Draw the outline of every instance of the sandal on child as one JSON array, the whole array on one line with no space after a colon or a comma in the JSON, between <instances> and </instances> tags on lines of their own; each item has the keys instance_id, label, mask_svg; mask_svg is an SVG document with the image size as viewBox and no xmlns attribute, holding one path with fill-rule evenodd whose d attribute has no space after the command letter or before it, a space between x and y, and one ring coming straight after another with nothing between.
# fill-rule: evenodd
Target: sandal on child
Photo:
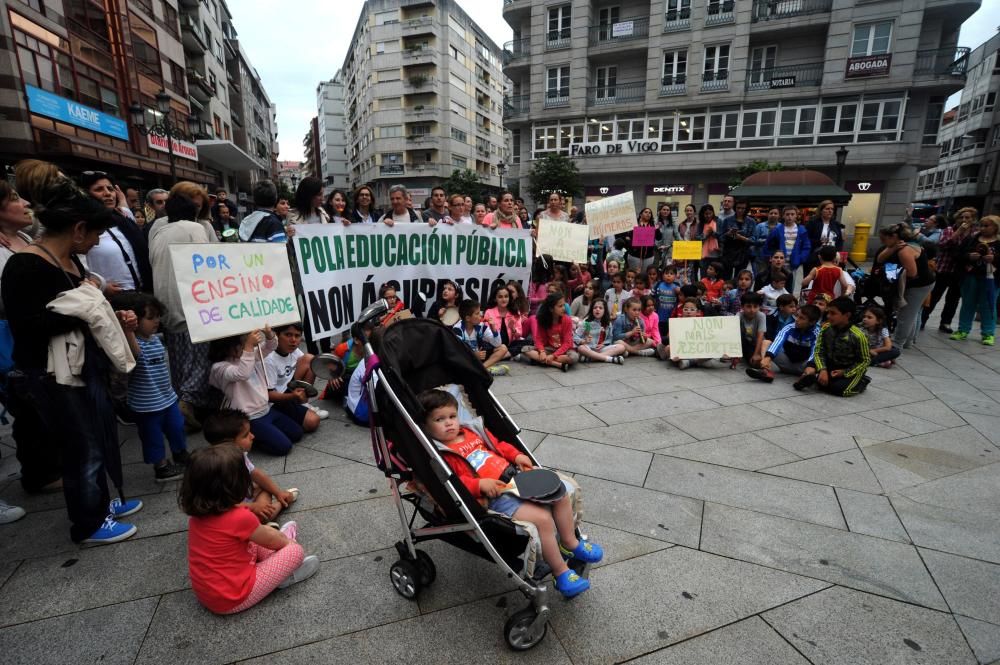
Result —
<instances>
[{"instance_id":1,"label":"sandal on child","mask_svg":"<svg viewBox=\"0 0 1000 665\"><path fill-rule=\"evenodd\" d=\"M572 598L584 592L591 587L589 580L580 576L570 568L555 578L555 588L566 598Z\"/></svg>"},{"instance_id":2,"label":"sandal on child","mask_svg":"<svg viewBox=\"0 0 1000 665\"><path fill-rule=\"evenodd\" d=\"M298 488L290 488L286 491L292 495L292 502L293 502L297 501L300 491Z\"/></svg>"},{"instance_id":3,"label":"sandal on child","mask_svg":"<svg viewBox=\"0 0 1000 665\"><path fill-rule=\"evenodd\" d=\"M577 547L572 550L567 549L560 542L560 550L565 558L575 559L587 563L599 563L603 558L603 550L601 546L586 540L581 539Z\"/></svg>"}]
</instances>

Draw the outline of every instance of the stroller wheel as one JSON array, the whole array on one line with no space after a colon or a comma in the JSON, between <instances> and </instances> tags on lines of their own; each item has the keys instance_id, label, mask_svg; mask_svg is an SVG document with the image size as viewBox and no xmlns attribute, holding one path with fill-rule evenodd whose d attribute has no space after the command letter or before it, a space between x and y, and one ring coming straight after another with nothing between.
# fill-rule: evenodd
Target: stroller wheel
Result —
<instances>
[{"instance_id":1,"label":"stroller wheel","mask_svg":"<svg viewBox=\"0 0 1000 665\"><path fill-rule=\"evenodd\" d=\"M436 580L436 568L430 556L425 552L421 550L416 550L416 562L419 572L421 586L428 586Z\"/></svg>"},{"instance_id":2,"label":"stroller wheel","mask_svg":"<svg viewBox=\"0 0 1000 665\"><path fill-rule=\"evenodd\" d=\"M547 632L547 622L542 624L540 628L534 629L533 627L537 614L533 607L528 607L512 615L505 624L504 630L506 641L511 648L518 651L526 651L538 645L544 638Z\"/></svg>"},{"instance_id":3,"label":"stroller wheel","mask_svg":"<svg viewBox=\"0 0 1000 665\"><path fill-rule=\"evenodd\" d=\"M415 563L402 559L395 562L390 569L390 579L393 586L398 593L405 598L410 599L414 599L418 594L421 588L421 576L417 566Z\"/></svg>"}]
</instances>

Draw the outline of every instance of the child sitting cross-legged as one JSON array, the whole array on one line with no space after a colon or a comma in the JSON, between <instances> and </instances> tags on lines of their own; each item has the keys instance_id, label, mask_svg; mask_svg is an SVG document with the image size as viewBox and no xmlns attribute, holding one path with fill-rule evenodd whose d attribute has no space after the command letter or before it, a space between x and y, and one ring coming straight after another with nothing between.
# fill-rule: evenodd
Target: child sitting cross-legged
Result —
<instances>
[{"instance_id":1,"label":"child sitting cross-legged","mask_svg":"<svg viewBox=\"0 0 1000 665\"><path fill-rule=\"evenodd\" d=\"M901 353L899 348L893 344L886 323L887 317L885 312L882 308L875 305L866 307L862 321L862 327L868 339L872 365L877 365L883 368L890 368L894 360L899 357Z\"/></svg>"},{"instance_id":2,"label":"child sitting cross-legged","mask_svg":"<svg viewBox=\"0 0 1000 665\"><path fill-rule=\"evenodd\" d=\"M815 381L808 381L807 384L817 382L821 390L833 395L846 397L863 392L867 387L871 379L865 375L871 359L868 344L868 339L864 332L852 324L851 320L856 310L856 305L852 299L847 297L840 297L833 300L827 308L827 324L823 326L816 343L815 360L816 370Z\"/></svg>"},{"instance_id":3,"label":"child sitting cross-legged","mask_svg":"<svg viewBox=\"0 0 1000 665\"><path fill-rule=\"evenodd\" d=\"M641 312L642 307L639 298L629 297L622 303L622 312L615 320L612 326L612 338L615 343L622 343L630 354L645 356L654 356L656 342L646 334L645 324Z\"/></svg>"},{"instance_id":4,"label":"child sitting cross-legged","mask_svg":"<svg viewBox=\"0 0 1000 665\"><path fill-rule=\"evenodd\" d=\"M776 309L774 313L766 316L767 326L765 337L765 342L766 346L770 346L770 344L776 337L779 332L786 326L795 322L795 315L798 310L798 300L791 294L783 294L776 299Z\"/></svg>"},{"instance_id":5,"label":"child sitting cross-legged","mask_svg":"<svg viewBox=\"0 0 1000 665\"><path fill-rule=\"evenodd\" d=\"M282 509L287 507L297 499L299 490L295 488L284 490L265 472L256 468L248 457L254 440L249 418L244 412L229 408L224 408L206 417L203 424L205 440L212 445L232 445L242 451L245 465L250 474L252 487L244 502L247 508L258 517L261 523L270 523L275 519Z\"/></svg>"},{"instance_id":6,"label":"child sitting cross-legged","mask_svg":"<svg viewBox=\"0 0 1000 665\"><path fill-rule=\"evenodd\" d=\"M682 370L697 366L705 366L713 359L709 358L681 359L677 356L671 355L670 347L668 344L663 351L674 363L677 368ZM704 316L701 307L701 301L696 298L686 298L681 306L680 315L681 318L699 318Z\"/></svg>"},{"instance_id":7,"label":"child sitting cross-legged","mask_svg":"<svg viewBox=\"0 0 1000 665\"><path fill-rule=\"evenodd\" d=\"M762 297L758 294L748 290L742 294L740 299L742 308L739 317L741 335L742 355L748 367L760 367L763 358L766 326L766 319L760 308ZM733 359L733 369L737 364L739 359Z\"/></svg>"},{"instance_id":8,"label":"child sitting cross-legged","mask_svg":"<svg viewBox=\"0 0 1000 665\"><path fill-rule=\"evenodd\" d=\"M534 468L531 459L511 444L499 441L486 430L485 439L472 429L462 426L458 417L458 402L454 396L442 390L430 389L420 393L417 398L424 412L424 429L428 436L444 446L443 457L472 496L477 499L486 499L488 509L514 519L532 523L537 528L544 560L551 568L557 590L568 599L587 590L591 584L569 568L564 557L570 557L589 563L599 562L603 557L603 549L595 543L577 538L570 494L548 506L521 499L503 491L516 473Z\"/></svg>"},{"instance_id":9,"label":"child sitting cross-legged","mask_svg":"<svg viewBox=\"0 0 1000 665\"><path fill-rule=\"evenodd\" d=\"M610 363L623 364L623 355L626 351L624 344L612 342L610 319L606 304L603 300L595 299L590 306L590 310L585 319L578 324L575 331L574 338L582 362L593 360Z\"/></svg>"},{"instance_id":10,"label":"child sitting cross-legged","mask_svg":"<svg viewBox=\"0 0 1000 665\"><path fill-rule=\"evenodd\" d=\"M452 327L454 333L476 356L493 376L501 376L509 373L509 367L498 363L508 355L508 349L494 334L489 325L482 321L482 313L479 301L472 299L466 299L461 302L459 306L460 321Z\"/></svg>"},{"instance_id":11,"label":"child sitting cross-legged","mask_svg":"<svg viewBox=\"0 0 1000 665\"><path fill-rule=\"evenodd\" d=\"M179 505L189 517L188 548L188 567L193 592L200 603L215 614L234 614L252 607L276 589L286 587L311 577L320 568L317 556L306 556L302 547L296 541L298 525L292 520L278 530L262 524L246 507L244 499L252 484L243 456L236 447L223 445L199 449L192 454L179 492Z\"/></svg>"},{"instance_id":12,"label":"child sitting cross-legged","mask_svg":"<svg viewBox=\"0 0 1000 665\"><path fill-rule=\"evenodd\" d=\"M534 362L558 368L565 372L578 361L579 356L573 348L573 326L571 318L565 312L565 299L561 293L555 293L547 296L539 308L535 318L534 335L534 347L525 347L522 353Z\"/></svg>"},{"instance_id":13,"label":"child sitting cross-legged","mask_svg":"<svg viewBox=\"0 0 1000 665\"><path fill-rule=\"evenodd\" d=\"M314 356L303 352L299 347L302 339L303 329L299 322L278 327L275 331L277 338L277 347L264 361L268 384L268 397L273 407L301 425L304 431L309 432L315 431L319 427L320 421L328 417L328 412L311 404L304 388L289 389L289 385L293 380L313 384L316 378L310 366Z\"/></svg>"},{"instance_id":14,"label":"child sitting cross-legged","mask_svg":"<svg viewBox=\"0 0 1000 665\"><path fill-rule=\"evenodd\" d=\"M768 316L773 315L777 308L777 300L780 296L789 294L785 287L787 279L783 272L773 272L771 279L771 283L756 291L764 298L762 309Z\"/></svg>"},{"instance_id":15,"label":"child sitting cross-legged","mask_svg":"<svg viewBox=\"0 0 1000 665\"><path fill-rule=\"evenodd\" d=\"M819 310L815 305L805 305L796 312L794 322L787 325L779 331L765 353L759 368L750 367L746 371L748 376L769 383L774 379L773 365L781 372L800 375L800 379L793 385L798 389L802 389L811 381L810 376L815 374L815 369L810 366L819 332L818 320L820 315Z\"/></svg>"}]
</instances>

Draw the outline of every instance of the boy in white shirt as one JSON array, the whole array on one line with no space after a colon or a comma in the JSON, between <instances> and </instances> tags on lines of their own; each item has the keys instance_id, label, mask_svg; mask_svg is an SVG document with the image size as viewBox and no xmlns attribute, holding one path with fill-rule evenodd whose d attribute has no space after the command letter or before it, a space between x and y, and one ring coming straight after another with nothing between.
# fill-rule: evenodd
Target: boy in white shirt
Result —
<instances>
[{"instance_id":1,"label":"boy in white shirt","mask_svg":"<svg viewBox=\"0 0 1000 665\"><path fill-rule=\"evenodd\" d=\"M305 388L296 388L289 391L289 382L294 381L302 381L311 385L316 380L310 364L315 356L303 352L299 347L302 339L303 329L299 322L278 327L276 331L278 345L274 352L265 357L264 363L268 386L268 397L275 407L303 426L306 431L315 431L320 421L328 417L328 412L308 402L309 397L316 394L315 388L310 396Z\"/></svg>"},{"instance_id":2,"label":"boy in white shirt","mask_svg":"<svg viewBox=\"0 0 1000 665\"><path fill-rule=\"evenodd\" d=\"M761 289L757 293L761 295L764 300L760 310L770 317L777 309L777 299L780 295L789 294L785 287L787 280L786 276L782 272L777 272L772 275L772 282Z\"/></svg>"}]
</instances>

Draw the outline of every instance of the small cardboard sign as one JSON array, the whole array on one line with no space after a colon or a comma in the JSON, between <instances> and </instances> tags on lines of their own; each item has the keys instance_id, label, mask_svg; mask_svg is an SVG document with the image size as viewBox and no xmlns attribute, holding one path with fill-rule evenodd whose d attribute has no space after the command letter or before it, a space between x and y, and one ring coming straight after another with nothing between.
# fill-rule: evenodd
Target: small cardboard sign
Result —
<instances>
[{"instance_id":1,"label":"small cardboard sign","mask_svg":"<svg viewBox=\"0 0 1000 665\"><path fill-rule=\"evenodd\" d=\"M673 260L701 260L702 256L702 241L675 241L672 246L672 256Z\"/></svg>"},{"instance_id":2,"label":"small cardboard sign","mask_svg":"<svg viewBox=\"0 0 1000 665\"><path fill-rule=\"evenodd\" d=\"M633 230L631 246L636 247L652 247L655 243L655 228L651 226L636 226Z\"/></svg>"},{"instance_id":3,"label":"small cardboard sign","mask_svg":"<svg viewBox=\"0 0 1000 665\"><path fill-rule=\"evenodd\" d=\"M636 213L633 195L631 191L586 203L585 212L588 227L590 232L589 239L602 239L608 236L631 231L636 225Z\"/></svg>"},{"instance_id":4,"label":"small cardboard sign","mask_svg":"<svg viewBox=\"0 0 1000 665\"><path fill-rule=\"evenodd\" d=\"M742 349L738 316L717 316L715 317L700 317L670 318L669 325L670 356L674 358L691 359L720 358L724 356L736 358L742 357Z\"/></svg>"},{"instance_id":5,"label":"small cardboard sign","mask_svg":"<svg viewBox=\"0 0 1000 665\"><path fill-rule=\"evenodd\" d=\"M557 261L586 263L588 259L589 230L587 226L554 220L541 220L538 235L538 254L547 254Z\"/></svg>"}]
</instances>

